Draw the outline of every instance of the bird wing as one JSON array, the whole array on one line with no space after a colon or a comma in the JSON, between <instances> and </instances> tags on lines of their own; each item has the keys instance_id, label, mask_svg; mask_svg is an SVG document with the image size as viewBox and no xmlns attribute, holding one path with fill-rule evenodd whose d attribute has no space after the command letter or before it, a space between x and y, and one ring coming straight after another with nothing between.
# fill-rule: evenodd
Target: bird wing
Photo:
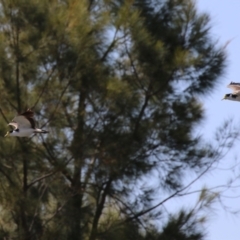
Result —
<instances>
[{"instance_id":1,"label":"bird wing","mask_svg":"<svg viewBox=\"0 0 240 240\"><path fill-rule=\"evenodd\" d=\"M26 111L18 115L26 116L24 117L28 118L33 118L34 114L34 112L32 110L28 109Z\"/></svg>"},{"instance_id":2,"label":"bird wing","mask_svg":"<svg viewBox=\"0 0 240 240\"><path fill-rule=\"evenodd\" d=\"M11 123L7 124L14 127L14 131L16 129L18 129L18 124L13 122L9 122Z\"/></svg>"},{"instance_id":3,"label":"bird wing","mask_svg":"<svg viewBox=\"0 0 240 240\"><path fill-rule=\"evenodd\" d=\"M239 93L240 91L240 83L231 82L227 87L231 89L233 89L231 90L235 93Z\"/></svg>"},{"instance_id":4,"label":"bird wing","mask_svg":"<svg viewBox=\"0 0 240 240\"><path fill-rule=\"evenodd\" d=\"M17 124L18 126L18 128L35 128L35 124L33 119L31 118L26 118L26 117L22 115L19 115L15 117L12 121L12 122Z\"/></svg>"}]
</instances>

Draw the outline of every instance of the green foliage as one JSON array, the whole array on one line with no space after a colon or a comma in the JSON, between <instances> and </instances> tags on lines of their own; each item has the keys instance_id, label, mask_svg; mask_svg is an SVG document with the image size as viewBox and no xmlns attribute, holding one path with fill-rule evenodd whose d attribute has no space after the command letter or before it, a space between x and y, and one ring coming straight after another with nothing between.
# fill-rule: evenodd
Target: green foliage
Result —
<instances>
[{"instance_id":1,"label":"green foliage","mask_svg":"<svg viewBox=\"0 0 240 240\"><path fill-rule=\"evenodd\" d=\"M100 1L88 0L83 1L69 0L60 1L20 0L0 0L0 98L1 106L0 133L4 135L6 124L16 113L31 107L35 112L38 125L47 127L50 132L47 136L38 136L28 139L0 139L0 210L1 214L0 235L2 239L150 239L155 230L148 231L148 226L161 212L161 202L158 208L154 207L154 194L161 194L161 200L168 194L180 191L184 184L182 180L188 171L200 171L219 156L219 152L204 144L199 137L194 136L194 128L203 119L203 110L197 96L207 94L217 83L218 77L223 73L225 56L223 49L217 48L209 33L209 16L197 13L193 1L186 0L150 1L146 0L118 1L104 0ZM203 239L197 228L189 235L190 224L182 230L183 222L189 223L192 216L182 211L177 218L170 218L163 230L156 230L157 239ZM151 182L157 182L162 189L155 189L151 184L141 187L151 175ZM176 229L176 235L169 237L168 232ZM160 177L154 178L157 171Z\"/></svg>"}]
</instances>

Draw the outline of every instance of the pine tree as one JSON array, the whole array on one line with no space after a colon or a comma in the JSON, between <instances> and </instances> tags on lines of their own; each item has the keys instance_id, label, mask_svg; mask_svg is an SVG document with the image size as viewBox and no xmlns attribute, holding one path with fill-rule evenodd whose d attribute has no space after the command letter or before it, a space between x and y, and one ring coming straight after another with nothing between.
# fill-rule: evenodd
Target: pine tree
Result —
<instances>
[{"instance_id":1,"label":"pine tree","mask_svg":"<svg viewBox=\"0 0 240 240\"><path fill-rule=\"evenodd\" d=\"M154 206L154 194L161 194L163 200L168 193L173 197L184 189L183 180L188 171L199 171L210 168L212 162L218 160L219 152L203 143L199 137L194 135L194 128L203 118L203 109L198 97L203 96L215 87L224 69L225 59L224 49L216 47L210 36L209 15L198 13L193 1L183 0L152 1L148 0L117 1L71 0L60 1L18 0L3 0L1 4L0 52L1 134L6 130L6 123L13 118L13 114L30 108L35 111L37 120L40 126L47 126L50 132L47 136L38 136L28 139L1 139L0 185L1 239L151 239L169 239L166 234L167 229L175 228L181 239L202 239L203 235L196 230L189 238L187 227L183 232L179 227L191 220L192 215L182 212L179 216L170 218L168 224L161 230L148 231L149 224L161 213L161 207L164 201ZM234 139L233 135L222 148ZM156 181L160 189L154 189ZM147 183L149 177L153 183Z\"/></svg>"}]
</instances>

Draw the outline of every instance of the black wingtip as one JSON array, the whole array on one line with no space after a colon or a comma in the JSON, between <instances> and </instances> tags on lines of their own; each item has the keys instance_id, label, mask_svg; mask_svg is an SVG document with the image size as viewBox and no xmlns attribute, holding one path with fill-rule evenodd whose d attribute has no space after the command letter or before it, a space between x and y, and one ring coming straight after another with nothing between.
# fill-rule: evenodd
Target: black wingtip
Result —
<instances>
[{"instance_id":1,"label":"black wingtip","mask_svg":"<svg viewBox=\"0 0 240 240\"><path fill-rule=\"evenodd\" d=\"M230 82L229 86L230 85L240 85L240 83L234 82Z\"/></svg>"},{"instance_id":2,"label":"black wingtip","mask_svg":"<svg viewBox=\"0 0 240 240\"><path fill-rule=\"evenodd\" d=\"M49 131L43 130L42 131L43 134L49 133Z\"/></svg>"}]
</instances>

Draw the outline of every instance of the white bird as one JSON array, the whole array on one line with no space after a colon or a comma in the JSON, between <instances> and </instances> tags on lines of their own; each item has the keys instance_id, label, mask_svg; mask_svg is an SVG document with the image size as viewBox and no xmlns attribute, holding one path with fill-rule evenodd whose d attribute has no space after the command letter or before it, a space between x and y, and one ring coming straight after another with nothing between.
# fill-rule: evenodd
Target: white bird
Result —
<instances>
[{"instance_id":1,"label":"white bird","mask_svg":"<svg viewBox=\"0 0 240 240\"><path fill-rule=\"evenodd\" d=\"M231 89L232 89L233 93L225 94L222 100L240 101L240 83L231 82L227 87Z\"/></svg>"},{"instance_id":2,"label":"white bird","mask_svg":"<svg viewBox=\"0 0 240 240\"><path fill-rule=\"evenodd\" d=\"M29 108L27 111L16 116L8 125L13 126L14 128L14 130L8 131L4 137L8 136L19 137L29 137L33 134L38 133L48 133L48 131L37 128L35 128L35 122L33 118L34 114Z\"/></svg>"}]
</instances>

